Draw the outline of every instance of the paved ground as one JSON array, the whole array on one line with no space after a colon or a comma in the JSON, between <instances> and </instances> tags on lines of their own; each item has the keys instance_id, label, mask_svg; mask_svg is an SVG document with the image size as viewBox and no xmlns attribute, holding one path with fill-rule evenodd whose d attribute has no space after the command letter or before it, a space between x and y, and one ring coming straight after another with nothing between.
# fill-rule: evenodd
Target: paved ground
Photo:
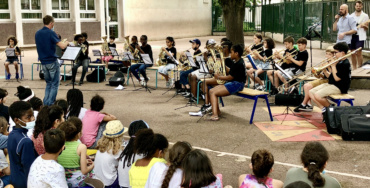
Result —
<instances>
[{"instance_id":1,"label":"paved ground","mask_svg":"<svg viewBox=\"0 0 370 188\"><path fill-rule=\"evenodd\" d=\"M197 111L199 107L188 107L178 110L173 109L186 105L186 100L179 95L168 101L174 94L173 90L165 94L165 81L159 78L158 89L150 93L143 91L133 91L133 85L127 86L127 90L117 91L113 87L105 86L106 82L98 84L85 82L84 86L75 86L83 91L85 107L89 107L91 97L96 94L102 95L107 102L103 111L115 114L127 127L132 120L142 119L148 122L155 131L164 134L170 142L183 141L189 141L193 146L208 148L207 152L213 163L215 173L222 173L225 185L237 186L238 175L245 173L252 173L248 166L250 161L249 157L256 149L265 148L272 152L275 158L274 172L270 176L277 179L284 180L286 172L293 165L300 165L299 155L305 144L301 142L273 142L261 131L253 125L248 124L252 108L252 101L232 96L224 98L225 107L221 108L223 115L219 122L200 121L197 124L198 117L189 117L188 112ZM330 152L330 159L326 170L338 172L347 174L329 173L340 181L343 187L366 187L370 182L370 171L369 142L326 141L322 142ZM0 87L8 89L9 95L7 105L11 104L16 98L14 94L18 85L30 86L35 92L38 97L43 98L44 94L45 82L36 75L35 80L31 82L31 63L37 61L37 52L31 49L25 51L24 65L25 79L18 83L14 80L5 81L3 75L4 69L0 68L1 78ZM357 90L349 92L356 97L355 105L364 105L370 98L370 90ZM268 121L268 115L262 108L266 103L259 101L254 121ZM189 39L176 39L176 46L179 52L190 48ZM150 41L154 51L154 57L156 60L160 47L165 45L165 41ZM323 50L314 49L313 54L314 63L322 60L325 54ZM59 89L58 98L65 98L68 88L63 81ZM222 37L211 36L213 37L199 37L204 45L207 39L213 38L218 42ZM148 71L150 79L149 86L154 86L154 80L155 76L153 71ZM245 37L246 45L251 43L253 37ZM283 44L278 44L276 49L283 49ZM124 45L118 44L119 49ZM15 72L12 66L10 71ZM92 48L100 48L99 45ZM110 73L109 78L114 73Z\"/></svg>"}]
</instances>

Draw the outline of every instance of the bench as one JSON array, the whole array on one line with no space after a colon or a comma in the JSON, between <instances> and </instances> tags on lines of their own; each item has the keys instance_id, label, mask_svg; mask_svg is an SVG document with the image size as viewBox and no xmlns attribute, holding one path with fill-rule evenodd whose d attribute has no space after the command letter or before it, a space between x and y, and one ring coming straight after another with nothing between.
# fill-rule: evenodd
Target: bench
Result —
<instances>
[{"instance_id":1,"label":"bench","mask_svg":"<svg viewBox=\"0 0 370 188\"><path fill-rule=\"evenodd\" d=\"M146 70L153 71L157 72L156 73L155 83L155 87L157 88L158 74L158 68L160 67L156 67L152 66L153 67L147 67ZM129 85L130 73L130 65L127 69L127 80L126 85Z\"/></svg>"},{"instance_id":2,"label":"bench","mask_svg":"<svg viewBox=\"0 0 370 188\"><path fill-rule=\"evenodd\" d=\"M34 62L33 64L32 62L31 69L31 80L33 80L33 67L35 63L37 66L41 65L41 62ZM72 66L72 64L62 64L63 67L64 65L64 81L66 81L66 66ZM38 71L38 68L37 69Z\"/></svg>"},{"instance_id":3,"label":"bench","mask_svg":"<svg viewBox=\"0 0 370 188\"><path fill-rule=\"evenodd\" d=\"M336 103L338 107L339 105L340 107L341 102L343 101L349 103L352 107L353 105L353 100L355 99L354 96L347 94L337 94L333 95L329 95L328 99Z\"/></svg>"}]
</instances>

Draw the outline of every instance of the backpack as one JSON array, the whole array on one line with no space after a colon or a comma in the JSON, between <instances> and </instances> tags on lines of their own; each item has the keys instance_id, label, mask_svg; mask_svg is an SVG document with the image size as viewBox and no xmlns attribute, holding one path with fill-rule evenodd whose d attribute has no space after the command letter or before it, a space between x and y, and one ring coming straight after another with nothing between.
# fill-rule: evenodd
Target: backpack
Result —
<instances>
[{"instance_id":1,"label":"backpack","mask_svg":"<svg viewBox=\"0 0 370 188\"><path fill-rule=\"evenodd\" d=\"M98 81L98 70L99 72L99 82L100 82L104 81L105 79L105 73L103 69L95 69L92 73L86 76L86 80L89 82L98 82L97 79Z\"/></svg>"}]
</instances>

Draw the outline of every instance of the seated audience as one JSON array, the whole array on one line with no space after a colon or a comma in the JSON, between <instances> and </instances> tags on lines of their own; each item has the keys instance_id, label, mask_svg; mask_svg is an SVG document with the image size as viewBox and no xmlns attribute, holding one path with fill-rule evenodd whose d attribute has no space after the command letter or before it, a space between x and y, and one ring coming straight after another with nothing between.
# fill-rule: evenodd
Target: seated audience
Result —
<instances>
[{"instance_id":1,"label":"seated audience","mask_svg":"<svg viewBox=\"0 0 370 188\"><path fill-rule=\"evenodd\" d=\"M61 188L68 188L65 176L65 171L63 167L59 164L57 162L58 157L62 152L64 148L65 140L65 135L63 131L56 129L51 130L47 130L43 136L44 145L45 149L45 154L38 156L31 166L30 171L28 178L28 184L27 182L28 187L42 188L46 187Z\"/></svg>"},{"instance_id":2,"label":"seated audience","mask_svg":"<svg viewBox=\"0 0 370 188\"><path fill-rule=\"evenodd\" d=\"M290 183L290 184L285 186L285 188L310 188L312 187L308 184L302 181L295 181L297 182Z\"/></svg>"},{"instance_id":3,"label":"seated audience","mask_svg":"<svg viewBox=\"0 0 370 188\"><path fill-rule=\"evenodd\" d=\"M8 106L5 105L5 104L7 97L8 93L7 90L0 88L0 117L4 117L8 123L10 121L9 114Z\"/></svg>"},{"instance_id":4,"label":"seated audience","mask_svg":"<svg viewBox=\"0 0 370 188\"><path fill-rule=\"evenodd\" d=\"M7 160L6 159L7 155L8 157L7 145L9 132L7 131L9 126L7 121L4 117L0 117L0 149L4 154L5 158L0 158L0 178L1 176L0 184L0 186L2 181L2 185L5 186L9 184L10 178L10 168Z\"/></svg>"},{"instance_id":5,"label":"seated audience","mask_svg":"<svg viewBox=\"0 0 370 188\"><path fill-rule=\"evenodd\" d=\"M102 112L100 112L104 107L105 102L103 98L99 95L95 95L91 100L90 110L86 111L84 118L82 120L84 126L82 127L82 131L81 142L86 145L89 149L93 149L97 147L97 142L102 136L106 126L106 123L109 121L116 120L116 117L110 114Z\"/></svg>"},{"instance_id":6,"label":"seated audience","mask_svg":"<svg viewBox=\"0 0 370 188\"><path fill-rule=\"evenodd\" d=\"M329 154L325 147L321 143L317 142L308 142L305 146L301 154L301 160L303 164L303 168L292 168L288 170L284 184L287 185L293 182L298 181L302 181L309 184L312 187L335 188L342 188L338 181L334 178L329 176L329 175L322 173L326 166L329 158Z\"/></svg>"},{"instance_id":7,"label":"seated audience","mask_svg":"<svg viewBox=\"0 0 370 188\"><path fill-rule=\"evenodd\" d=\"M252 169L253 173L254 174L244 174L239 177L239 184L240 188L247 188L251 187L260 188L281 188L283 187L283 183L282 181L273 179L267 176L273 171L274 159L273 155L268 151L266 150L258 150L253 153L251 160L250 168Z\"/></svg>"},{"instance_id":8,"label":"seated audience","mask_svg":"<svg viewBox=\"0 0 370 188\"><path fill-rule=\"evenodd\" d=\"M83 93L78 89L69 89L67 93L68 111L66 116L68 120L68 118L73 116L77 117L82 120L87 110L87 109L83 107L84 103Z\"/></svg>"},{"instance_id":9,"label":"seated audience","mask_svg":"<svg viewBox=\"0 0 370 188\"><path fill-rule=\"evenodd\" d=\"M62 108L64 113L64 119L67 120L66 115L67 117L68 109L68 102L66 100L62 99L59 99L55 101L54 104L55 105L56 105Z\"/></svg>"}]
</instances>

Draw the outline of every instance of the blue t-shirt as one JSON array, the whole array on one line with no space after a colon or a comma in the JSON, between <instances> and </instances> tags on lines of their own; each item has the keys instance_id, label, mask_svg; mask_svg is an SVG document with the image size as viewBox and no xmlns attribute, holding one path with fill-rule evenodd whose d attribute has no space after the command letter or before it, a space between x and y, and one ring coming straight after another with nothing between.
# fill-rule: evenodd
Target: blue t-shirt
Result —
<instances>
[{"instance_id":1,"label":"blue t-shirt","mask_svg":"<svg viewBox=\"0 0 370 188\"><path fill-rule=\"evenodd\" d=\"M35 41L39 58L42 64L49 64L54 62L57 60L56 49L56 44L61 41L60 40L56 34L55 32L44 26L44 27L36 32L35 37Z\"/></svg>"}]
</instances>

